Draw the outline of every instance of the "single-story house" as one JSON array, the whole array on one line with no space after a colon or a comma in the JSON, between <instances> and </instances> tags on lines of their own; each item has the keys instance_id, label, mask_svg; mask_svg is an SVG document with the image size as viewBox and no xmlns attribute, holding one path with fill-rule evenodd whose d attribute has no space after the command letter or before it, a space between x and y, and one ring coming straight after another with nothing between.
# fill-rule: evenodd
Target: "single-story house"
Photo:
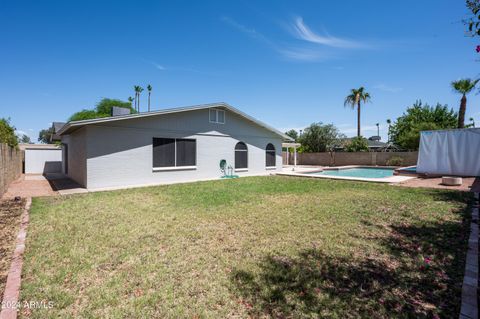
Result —
<instances>
[{"instance_id":1,"label":"single-story house","mask_svg":"<svg viewBox=\"0 0 480 319\"><path fill-rule=\"evenodd\" d=\"M290 137L225 103L210 104L168 109L143 113L118 115L104 118L67 122L57 133L61 138L63 153L63 171L67 176L88 189L105 189L220 178L223 174L220 169L220 161L225 159L227 167L231 165L231 173L239 176L267 174L282 171L282 141L291 141Z\"/></svg>"}]
</instances>

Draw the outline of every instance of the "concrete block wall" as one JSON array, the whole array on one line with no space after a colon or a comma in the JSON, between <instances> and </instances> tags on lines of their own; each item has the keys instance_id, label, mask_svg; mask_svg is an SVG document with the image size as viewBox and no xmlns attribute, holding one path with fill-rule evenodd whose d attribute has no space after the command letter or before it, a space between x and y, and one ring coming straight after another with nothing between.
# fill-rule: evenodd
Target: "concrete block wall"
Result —
<instances>
[{"instance_id":1,"label":"concrete block wall","mask_svg":"<svg viewBox=\"0 0 480 319\"><path fill-rule=\"evenodd\" d=\"M2 196L7 190L11 182L17 179L21 176L22 170L22 162L23 158L22 151L18 149L10 147L6 144L0 144L0 196Z\"/></svg>"},{"instance_id":2,"label":"concrete block wall","mask_svg":"<svg viewBox=\"0 0 480 319\"><path fill-rule=\"evenodd\" d=\"M402 166L409 166L416 165L418 157L418 152L334 152L332 153L326 152L320 153L299 153L297 156L297 165L339 166L354 165L371 165L386 166L389 159L393 157L400 157L404 160ZM293 153L290 153L289 164L293 166ZM283 163L286 164L286 151L283 154Z\"/></svg>"}]
</instances>

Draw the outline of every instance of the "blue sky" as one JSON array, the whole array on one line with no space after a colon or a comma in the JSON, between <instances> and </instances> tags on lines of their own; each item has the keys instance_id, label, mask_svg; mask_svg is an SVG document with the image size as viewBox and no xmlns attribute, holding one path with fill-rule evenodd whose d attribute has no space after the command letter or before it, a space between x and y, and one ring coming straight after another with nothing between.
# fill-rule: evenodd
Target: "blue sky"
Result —
<instances>
[{"instance_id":1,"label":"blue sky","mask_svg":"<svg viewBox=\"0 0 480 319\"><path fill-rule=\"evenodd\" d=\"M48 126L53 121L63 121L73 113L84 108L91 108L103 97L126 99L133 94L132 85L153 85L152 108L156 109L224 101L279 129L302 128L313 122L333 123L349 136L355 135L356 112L343 106L344 98L352 87L365 86L372 96L372 102L364 107L362 115L363 136L375 135L375 123L380 122L383 136L386 130L385 119L396 118L418 98L432 105L438 102L457 108L461 97L452 92L449 82L464 77L477 77L479 62L474 48L479 39L466 38L461 20L468 15L463 1L454 0L436 1L419 0L387 1L160 1L47 1L2 1L0 13L0 117L10 117L17 130L27 133L36 141L39 130ZM480 123L480 96L470 94L466 119L472 116ZM144 111L147 97L144 93L141 103Z\"/></svg>"}]
</instances>

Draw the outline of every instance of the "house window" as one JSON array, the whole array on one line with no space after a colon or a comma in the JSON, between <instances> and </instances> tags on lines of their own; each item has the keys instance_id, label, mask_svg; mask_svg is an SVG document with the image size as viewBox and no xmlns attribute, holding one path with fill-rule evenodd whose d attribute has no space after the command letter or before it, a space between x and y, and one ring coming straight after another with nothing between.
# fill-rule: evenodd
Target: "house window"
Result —
<instances>
[{"instance_id":1,"label":"house window","mask_svg":"<svg viewBox=\"0 0 480 319\"><path fill-rule=\"evenodd\" d=\"M196 139L184 139L162 138L153 138L153 168L180 167L191 167L196 165Z\"/></svg>"},{"instance_id":2,"label":"house window","mask_svg":"<svg viewBox=\"0 0 480 319\"><path fill-rule=\"evenodd\" d=\"M244 169L248 168L248 152L246 144L242 142L238 142L235 147L235 169Z\"/></svg>"},{"instance_id":3,"label":"house window","mask_svg":"<svg viewBox=\"0 0 480 319\"><path fill-rule=\"evenodd\" d=\"M269 143L266 147L266 166L267 168L276 166L276 155L275 148L273 144Z\"/></svg>"},{"instance_id":4,"label":"house window","mask_svg":"<svg viewBox=\"0 0 480 319\"><path fill-rule=\"evenodd\" d=\"M209 119L211 123L224 124L225 122L225 111L223 110L213 109L209 109Z\"/></svg>"}]
</instances>

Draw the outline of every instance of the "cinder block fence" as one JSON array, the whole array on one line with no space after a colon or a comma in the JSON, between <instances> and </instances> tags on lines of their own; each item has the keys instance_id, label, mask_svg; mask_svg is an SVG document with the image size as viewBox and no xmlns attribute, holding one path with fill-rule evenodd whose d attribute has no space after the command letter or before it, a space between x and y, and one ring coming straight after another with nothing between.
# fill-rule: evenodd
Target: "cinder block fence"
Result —
<instances>
[{"instance_id":1,"label":"cinder block fence","mask_svg":"<svg viewBox=\"0 0 480 319\"><path fill-rule=\"evenodd\" d=\"M324 152L320 153L301 153L297 154L297 165L339 166L352 165L371 165L386 166L389 159L393 157L399 157L403 159L403 163L402 166L409 166L416 165L418 157L418 152L331 152ZM287 153L283 152L283 164L287 164ZM290 152L289 164L293 164L293 154Z\"/></svg>"}]
</instances>

